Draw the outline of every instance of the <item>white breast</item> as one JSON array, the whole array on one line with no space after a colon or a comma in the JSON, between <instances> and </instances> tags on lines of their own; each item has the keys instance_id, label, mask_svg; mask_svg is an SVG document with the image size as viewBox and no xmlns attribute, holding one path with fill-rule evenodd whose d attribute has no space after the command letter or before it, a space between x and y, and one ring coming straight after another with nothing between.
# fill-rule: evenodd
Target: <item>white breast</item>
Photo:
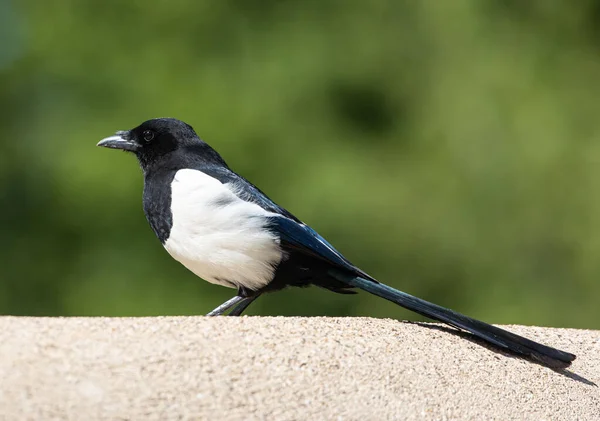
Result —
<instances>
[{"instance_id":1,"label":"white breast","mask_svg":"<svg viewBox=\"0 0 600 421\"><path fill-rule=\"evenodd\" d=\"M275 215L255 204L244 201L235 195L229 184L223 184L216 179L196 170L186 169L177 172L172 183L171 207L173 223L168 240L164 244L170 255L195 274L209 282L231 287L241 286L253 290L259 289L272 280L275 266L280 262L282 255L278 238L265 228L267 221L266 217Z\"/></svg>"}]
</instances>

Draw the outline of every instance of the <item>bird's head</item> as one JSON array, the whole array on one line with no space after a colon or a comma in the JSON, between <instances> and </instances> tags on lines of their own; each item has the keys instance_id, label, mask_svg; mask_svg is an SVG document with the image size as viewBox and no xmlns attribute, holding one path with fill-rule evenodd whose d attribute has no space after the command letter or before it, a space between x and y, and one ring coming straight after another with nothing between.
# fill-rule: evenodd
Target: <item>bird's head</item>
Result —
<instances>
[{"instance_id":1,"label":"bird's head","mask_svg":"<svg viewBox=\"0 0 600 421\"><path fill-rule=\"evenodd\" d=\"M184 122L173 118L159 118L146 121L131 130L119 131L114 135L101 140L97 145L103 147L121 150L134 153L145 171L151 164L163 162L177 151L184 151L181 155L189 157L196 154L203 155L211 155L215 152L199 138L192 127Z\"/></svg>"}]
</instances>

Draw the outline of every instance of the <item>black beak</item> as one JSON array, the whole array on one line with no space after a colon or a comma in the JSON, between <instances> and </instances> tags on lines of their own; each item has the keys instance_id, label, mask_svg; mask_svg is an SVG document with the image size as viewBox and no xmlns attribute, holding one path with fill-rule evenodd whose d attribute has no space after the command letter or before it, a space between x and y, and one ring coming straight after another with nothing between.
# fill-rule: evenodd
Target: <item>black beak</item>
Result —
<instances>
[{"instance_id":1,"label":"black beak","mask_svg":"<svg viewBox=\"0 0 600 421\"><path fill-rule=\"evenodd\" d=\"M100 141L97 146L105 147L115 149L122 149L120 150L135 152L139 150L140 146L139 144L132 140L129 131L119 131L113 136L108 137Z\"/></svg>"}]
</instances>

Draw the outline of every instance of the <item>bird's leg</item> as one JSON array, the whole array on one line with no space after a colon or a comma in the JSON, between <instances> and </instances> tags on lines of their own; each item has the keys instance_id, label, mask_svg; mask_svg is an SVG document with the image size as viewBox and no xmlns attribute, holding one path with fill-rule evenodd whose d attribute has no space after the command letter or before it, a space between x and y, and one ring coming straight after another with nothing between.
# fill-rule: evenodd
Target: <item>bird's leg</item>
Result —
<instances>
[{"instance_id":1,"label":"bird's leg","mask_svg":"<svg viewBox=\"0 0 600 421\"><path fill-rule=\"evenodd\" d=\"M217 316L221 315L225 312L239 303L243 301L247 300L247 298L237 295L222 304L207 314L207 316Z\"/></svg>"},{"instance_id":2,"label":"bird's leg","mask_svg":"<svg viewBox=\"0 0 600 421\"><path fill-rule=\"evenodd\" d=\"M258 298L258 295L255 296L246 298L242 301L235 307L233 309L228 315L229 316L240 316L251 303L257 298Z\"/></svg>"},{"instance_id":3,"label":"bird's leg","mask_svg":"<svg viewBox=\"0 0 600 421\"><path fill-rule=\"evenodd\" d=\"M207 314L207 316L217 316L221 315L230 309L233 308L233 309L229 315L234 316L238 316L242 314L245 309L261 294L259 293L248 289L242 286L238 287L238 294L234 297L219 306Z\"/></svg>"}]
</instances>

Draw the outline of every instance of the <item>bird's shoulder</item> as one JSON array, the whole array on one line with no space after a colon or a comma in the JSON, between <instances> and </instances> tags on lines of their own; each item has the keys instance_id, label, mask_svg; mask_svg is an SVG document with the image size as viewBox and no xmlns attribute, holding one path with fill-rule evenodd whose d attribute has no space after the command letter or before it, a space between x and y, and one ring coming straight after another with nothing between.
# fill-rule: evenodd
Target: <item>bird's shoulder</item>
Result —
<instances>
[{"instance_id":1,"label":"bird's shoulder","mask_svg":"<svg viewBox=\"0 0 600 421\"><path fill-rule=\"evenodd\" d=\"M225 185L239 198L244 201L256 204L266 211L286 218L301 224L301 221L284 208L278 205L256 186L242 176L225 167L208 166L200 169L200 171Z\"/></svg>"},{"instance_id":2,"label":"bird's shoulder","mask_svg":"<svg viewBox=\"0 0 600 421\"><path fill-rule=\"evenodd\" d=\"M205 173L216 179L225 185L229 185L230 189L242 200L254 203L271 214L269 218L271 228L275 230L280 238L281 244L288 252L306 254L325 261L364 276L369 276L349 261L323 237L310 227L284 208L278 205L256 186L240 175L227 168L219 167L208 167L201 170Z\"/></svg>"}]
</instances>

